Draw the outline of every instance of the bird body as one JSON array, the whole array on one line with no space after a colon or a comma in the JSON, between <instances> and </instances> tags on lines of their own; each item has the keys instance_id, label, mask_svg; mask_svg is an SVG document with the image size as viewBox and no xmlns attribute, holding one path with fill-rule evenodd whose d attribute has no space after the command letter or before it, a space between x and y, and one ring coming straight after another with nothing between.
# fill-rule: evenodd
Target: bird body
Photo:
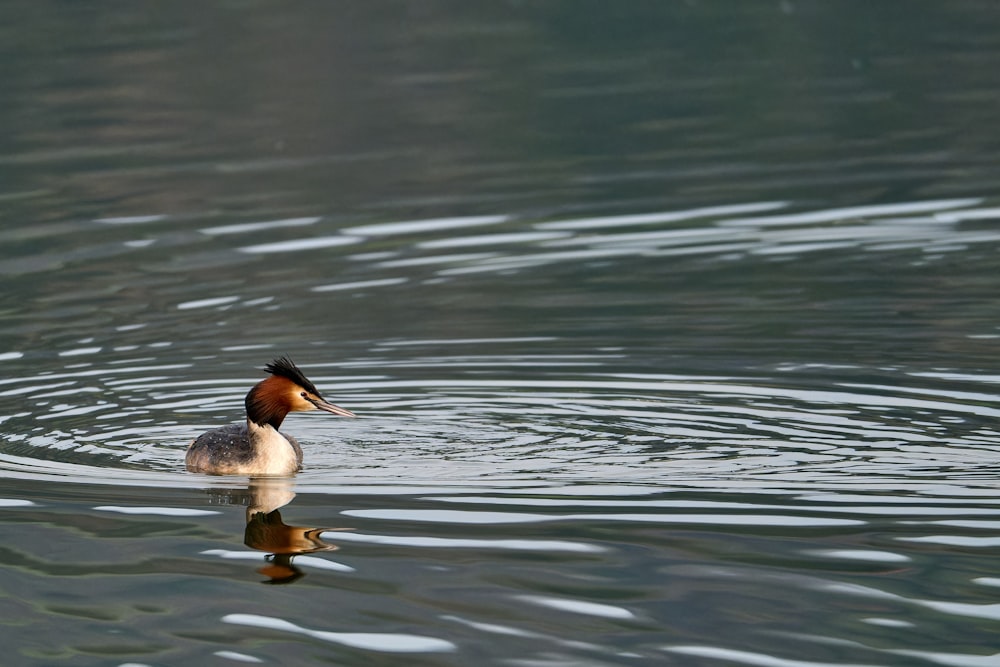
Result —
<instances>
[{"instance_id":1,"label":"bird body","mask_svg":"<svg viewBox=\"0 0 1000 667\"><path fill-rule=\"evenodd\" d=\"M278 430L288 412L318 409L343 416L354 417L352 412L334 405L323 399L316 388L288 357L281 357L266 365L270 376L255 385L245 397L247 416L246 424L232 424L203 433L189 445L185 459L188 471L214 474L267 475L289 475L298 471L302 466L303 452L296 439Z\"/></svg>"}]
</instances>

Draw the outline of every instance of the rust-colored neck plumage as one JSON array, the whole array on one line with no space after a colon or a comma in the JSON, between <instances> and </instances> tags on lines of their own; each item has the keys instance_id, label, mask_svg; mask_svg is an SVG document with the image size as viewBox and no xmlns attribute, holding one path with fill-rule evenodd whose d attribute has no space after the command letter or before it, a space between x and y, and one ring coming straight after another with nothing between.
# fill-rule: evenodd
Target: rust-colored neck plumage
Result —
<instances>
[{"instance_id":1,"label":"rust-colored neck plumage","mask_svg":"<svg viewBox=\"0 0 1000 667\"><path fill-rule=\"evenodd\" d=\"M277 430L288 413L294 409L293 398L299 388L294 382L282 376L272 375L254 386L247 395L245 399L245 404L248 420L262 426L269 425Z\"/></svg>"}]
</instances>

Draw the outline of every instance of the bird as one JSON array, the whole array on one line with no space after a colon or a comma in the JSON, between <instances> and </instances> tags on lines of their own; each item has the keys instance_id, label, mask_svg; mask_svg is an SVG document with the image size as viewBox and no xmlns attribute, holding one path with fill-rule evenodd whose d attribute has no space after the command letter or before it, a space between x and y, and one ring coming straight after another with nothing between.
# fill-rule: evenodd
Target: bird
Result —
<instances>
[{"instance_id":1,"label":"bird","mask_svg":"<svg viewBox=\"0 0 1000 667\"><path fill-rule=\"evenodd\" d=\"M246 422L222 427L205 432L191 442L186 452L185 461L187 471L220 475L246 475L253 476L290 475L299 471L302 465L303 453L299 443L292 437L278 430L287 414L293 411L322 410L333 414L352 418L357 416L349 410L334 405L323 398L315 386L286 355L266 364L265 369L270 375L252 388L245 397Z\"/></svg>"}]
</instances>

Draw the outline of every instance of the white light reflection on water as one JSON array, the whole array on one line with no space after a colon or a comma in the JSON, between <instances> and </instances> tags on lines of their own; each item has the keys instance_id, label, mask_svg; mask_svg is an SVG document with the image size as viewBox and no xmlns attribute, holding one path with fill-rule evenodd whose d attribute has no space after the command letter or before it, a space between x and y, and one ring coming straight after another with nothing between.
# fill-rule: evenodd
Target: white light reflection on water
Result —
<instances>
[{"instance_id":1,"label":"white light reflection on water","mask_svg":"<svg viewBox=\"0 0 1000 667\"><path fill-rule=\"evenodd\" d=\"M909 537L902 537L896 538L902 541L933 544L949 546L975 548L993 548L1000 547L1000 537L986 537L950 535L925 535L927 536Z\"/></svg>"},{"instance_id":2,"label":"white light reflection on water","mask_svg":"<svg viewBox=\"0 0 1000 667\"><path fill-rule=\"evenodd\" d=\"M255 663L263 663L263 660L247 654L230 651L216 651L213 655L226 659L242 662Z\"/></svg>"},{"instance_id":3,"label":"white light reflection on water","mask_svg":"<svg viewBox=\"0 0 1000 667\"><path fill-rule=\"evenodd\" d=\"M783 515L759 515L741 514L727 515L703 514L567 514L512 513L473 511L438 510L381 509L377 510L349 510L342 512L346 516L373 519L428 522L438 524L456 523L470 525L489 524L536 523L559 521L611 521L715 525L738 525L748 527L812 527L857 526L864 525L864 521L856 520Z\"/></svg>"},{"instance_id":4,"label":"white light reflection on water","mask_svg":"<svg viewBox=\"0 0 1000 667\"><path fill-rule=\"evenodd\" d=\"M926 662L953 667L995 667L1000 664L1000 653L952 653L930 650L906 649L889 649L871 646L861 642L847 639L832 639L823 635L789 632L773 633L781 639L812 643L813 645L849 648L868 653L914 657ZM909 629L917 626L906 622L888 619L863 619L871 624L898 629ZM774 658L776 664L782 664L786 662L797 662ZM993 646L984 646L985 651L992 650ZM737 653L728 650L727 653Z\"/></svg>"},{"instance_id":5,"label":"white light reflection on water","mask_svg":"<svg viewBox=\"0 0 1000 667\"><path fill-rule=\"evenodd\" d=\"M304 217L300 218L283 219L270 221L243 223L205 228L200 231L207 235L224 235L250 233L279 228L309 226L318 222L323 218L317 217Z\"/></svg>"},{"instance_id":6,"label":"white light reflection on water","mask_svg":"<svg viewBox=\"0 0 1000 667\"><path fill-rule=\"evenodd\" d=\"M103 224L120 225L146 224L163 221L168 217L164 215L155 214L153 215L127 216L95 219L94 222Z\"/></svg>"},{"instance_id":7,"label":"white light reflection on water","mask_svg":"<svg viewBox=\"0 0 1000 667\"><path fill-rule=\"evenodd\" d=\"M726 221L722 224L735 226L750 225L759 225L768 226L819 223L858 219L921 213L932 213L975 206L981 202L981 198L965 198L960 199L936 200L873 205L838 208L773 216L764 216Z\"/></svg>"},{"instance_id":8,"label":"white light reflection on water","mask_svg":"<svg viewBox=\"0 0 1000 667\"><path fill-rule=\"evenodd\" d=\"M554 240L569 237L569 233L539 232L520 232L516 233L494 234L487 235L462 237L419 242L416 247L423 249L439 249L455 247L465 247L469 246L515 244Z\"/></svg>"},{"instance_id":9,"label":"white light reflection on water","mask_svg":"<svg viewBox=\"0 0 1000 667\"><path fill-rule=\"evenodd\" d=\"M374 239L391 239L392 249L357 253L352 256L371 271L450 264L435 271L442 278L486 272L531 270L551 264L616 258L697 255L734 259L740 256L773 256L792 257L854 247L878 253L915 249L927 254L961 251L1000 241L1000 233L956 229L964 221L989 219L993 208L969 209L982 201L976 197L800 211L771 215L754 215L793 206L788 202L761 202L561 220L524 220L505 214L381 222L338 229L336 234L320 234L275 240L232 248L249 255L299 252L367 244ZM321 227L322 217L310 216L204 227L201 233L216 238ZM421 252L471 247L482 248L485 253L423 256ZM462 235L464 228L503 226L492 234ZM390 277L368 275L344 283L376 281ZM647 232L628 229L658 225L665 228ZM162 222L157 216L149 216L148 223Z\"/></svg>"},{"instance_id":10,"label":"white light reflection on water","mask_svg":"<svg viewBox=\"0 0 1000 667\"><path fill-rule=\"evenodd\" d=\"M519 600L550 609L603 618L615 619L619 620L636 618L636 614L629 610L618 606L578 600L532 595L517 596Z\"/></svg>"},{"instance_id":11,"label":"white light reflection on water","mask_svg":"<svg viewBox=\"0 0 1000 667\"><path fill-rule=\"evenodd\" d=\"M728 649L713 646L680 645L663 647L665 651L685 655L708 658L741 664L765 667L876 667L875 663L833 662L827 662L787 659L768 654Z\"/></svg>"},{"instance_id":12,"label":"white light reflection on water","mask_svg":"<svg viewBox=\"0 0 1000 667\"><path fill-rule=\"evenodd\" d=\"M978 655L966 653L952 653L899 649L885 651L897 655L909 656L948 667L1000 667L1000 652L991 654Z\"/></svg>"},{"instance_id":13,"label":"white light reflection on water","mask_svg":"<svg viewBox=\"0 0 1000 667\"><path fill-rule=\"evenodd\" d=\"M239 248L241 252L252 254L269 254L322 249L354 244L360 242L360 238L348 236L329 236L325 237L316 237L252 245Z\"/></svg>"},{"instance_id":14,"label":"white light reflection on water","mask_svg":"<svg viewBox=\"0 0 1000 667\"><path fill-rule=\"evenodd\" d=\"M31 501L21 499L5 498L0 498L0 507L8 508L13 507L28 507L36 505Z\"/></svg>"},{"instance_id":15,"label":"white light reflection on water","mask_svg":"<svg viewBox=\"0 0 1000 667\"><path fill-rule=\"evenodd\" d=\"M1000 621L1000 603L992 603L982 604L914 598L859 584L850 584L827 582L815 582L814 587L818 590L830 594L862 597L876 599L889 600L926 608L952 615L962 617L970 617L995 621Z\"/></svg>"},{"instance_id":16,"label":"white light reflection on water","mask_svg":"<svg viewBox=\"0 0 1000 667\"><path fill-rule=\"evenodd\" d=\"M541 553L566 552L581 553L600 553L606 550L602 547L581 542L545 539L495 539L451 538L427 536L410 536L331 531L327 531L322 534L323 539L333 542L338 541L364 543L391 546L401 546L437 549L491 549L521 551L533 551Z\"/></svg>"},{"instance_id":17,"label":"white light reflection on water","mask_svg":"<svg viewBox=\"0 0 1000 667\"><path fill-rule=\"evenodd\" d=\"M457 649L453 643L440 639L409 634L391 633L338 632L314 630L303 627L282 619L252 614L229 614L220 619L226 623L247 626L289 633L306 635L310 637L351 647L378 652L399 653L449 652Z\"/></svg>"},{"instance_id":18,"label":"white light reflection on water","mask_svg":"<svg viewBox=\"0 0 1000 667\"><path fill-rule=\"evenodd\" d=\"M851 561L866 561L878 563L903 563L910 562L912 559L906 555L883 551L865 550L849 550L845 549L829 550L803 550L803 554L824 558L841 559Z\"/></svg>"},{"instance_id":19,"label":"white light reflection on water","mask_svg":"<svg viewBox=\"0 0 1000 667\"><path fill-rule=\"evenodd\" d=\"M184 302L180 303L176 306L178 310L184 310L204 308L209 308L217 306L228 305L236 302L240 300L240 296L223 296Z\"/></svg>"},{"instance_id":20,"label":"white light reflection on water","mask_svg":"<svg viewBox=\"0 0 1000 667\"><path fill-rule=\"evenodd\" d=\"M205 516L219 514L219 511L187 508L153 507L96 506L95 510L131 515L164 516L184 517Z\"/></svg>"},{"instance_id":21,"label":"white light reflection on water","mask_svg":"<svg viewBox=\"0 0 1000 667\"><path fill-rule=\"evenodd\" d=\"M315 292L346 291L355 291L377 287L384 287L403 284L410 280L407 278L387 278L383 279L330 284L316 286L310 289Z\"/></svg>"},{"instance_id":22,"label":"white light reflection on water","mask_svg":"<svg viewBox=\"0 0 1000 667\"><path fill-rule=\"evenodd\" d=\"M565 230L582 230L669 223L691 220L701 218L711 218L735 215L766 212L787 207L790 203L778 201L704 207L688 210L575 219L537 224L538 229Z\"/></svg>"},{"instance_id":23,"label":"white light reflection on water","mask_svg":"<svg viewBox=\"0 0 1000 667\"><path fill-rule=\"evenodd\" d=\"M502 224L511 218L506 215L489 215L403 221L374 224L352 227L342 230L347 234L363 236L383 236L417 234L444 231L450 232L457 229Z\"/></svg>"},{"instance_id":24,"label":"white light reflection on water","mask_svg":"<svg viewBox=\"0 0 1000 667\"><path fill-rule=\"evenodd\" d=\"M453 256L453 261L466 264L439 270L439 276L455 276L495 271L527 270L551 264L626 257L689 254L728 256L731 260L734 255L772 255L795 256L839 249L861 248L873 251L888 251L917 248L929 253L1000 241L1000 234L954 230L961 218L938 218L931 214L976 205L980 200L971 198L858 207L741 218L727 218L731 214L762 212L781 207L784 203L762 203L679 211L536 223L530 229L574 232L597 230L593 233L552 238L532 237L530 231L523 232L521 251L499 252L511 239L510 233L496 235L493 245L488 244L489 236L453 237L439 241L422 241L415 246L416 250L477 246L498 251L480 256ZM648 232L601 231L655 224L673 224L699 218L709 220L709 224L694 228L671 228ZM447 258L440 256L426 260L431 264L444 262ZM421 258L409 258L406 265L417 266Z\"/></svg>"},{"instance_id":25,"label":"white light reflection on water","mask_svg":"<svg viewBox=\"0 0 1000 667\"><path fill-rule=\"evenodd\" d=\"M568 640L540 632L496 623L489 623L479 622L459 616L445 615L442 620L459 624L488 635L497 635L515 637L523 639L538 640L545 644L567 649L581 650L601 654L606 654L611 652L608 648L595 643L577 640ZM571 664L586 665L590 663L575 660ZM512 663L529 665L533 663L526 661L518 661ZM627 655L626 657L641 657L637 655ZM553 664L550 660L543 664Z\"/></svg>"}]
</instances>

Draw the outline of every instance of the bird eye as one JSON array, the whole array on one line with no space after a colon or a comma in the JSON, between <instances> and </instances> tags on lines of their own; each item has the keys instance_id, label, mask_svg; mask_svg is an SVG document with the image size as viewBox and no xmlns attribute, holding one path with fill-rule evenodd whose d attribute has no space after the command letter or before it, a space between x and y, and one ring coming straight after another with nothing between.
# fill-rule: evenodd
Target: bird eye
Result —
<instances>
[{"instance_id":1,"label":"bird eye","mask_svg":"<svg viewBox=\"0 0 1000 667\"><path fill-rule=\"evenodd\" d=\"M308 396L307 392L302 391L300 395L302 398L307 399L308 397Z\"/></svg>"}]
</instances>

